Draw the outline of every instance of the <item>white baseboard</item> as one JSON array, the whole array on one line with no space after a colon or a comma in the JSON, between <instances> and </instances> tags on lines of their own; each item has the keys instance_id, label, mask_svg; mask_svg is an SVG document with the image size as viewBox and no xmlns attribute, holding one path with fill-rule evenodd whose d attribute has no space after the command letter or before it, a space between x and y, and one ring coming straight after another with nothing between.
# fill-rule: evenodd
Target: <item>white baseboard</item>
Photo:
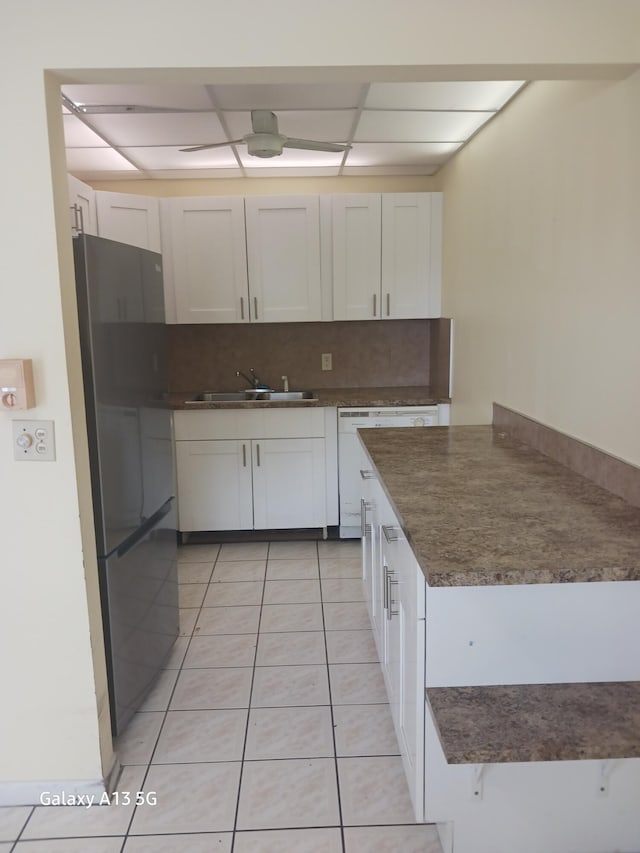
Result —
<instances>
[{"instance_id":1,"label":"white baseboard","mask_svg":"<svg viewBox=\"0 0 640 853\"><path fill-rule=\"evenodd\" d=\"M4 782L0 782L0 807L7 806L29 806L46 804L47 798L58 797L63 797L67 800L72 797L94 797L94 802L99 802L104 792L111 794L117 783L121 770L120 763L116 759L111 769L105 778L78 780L68 780Z\"/></svg>"}]
</instances>

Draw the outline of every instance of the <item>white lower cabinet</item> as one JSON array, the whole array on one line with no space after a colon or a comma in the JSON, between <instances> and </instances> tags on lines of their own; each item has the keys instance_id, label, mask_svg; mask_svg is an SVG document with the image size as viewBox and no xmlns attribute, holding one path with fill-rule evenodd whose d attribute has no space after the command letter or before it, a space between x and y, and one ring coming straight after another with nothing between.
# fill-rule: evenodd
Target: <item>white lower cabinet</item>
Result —
<instances>
[{"instance_id":1,"label":"white lower cabinet","mask_svg":"<svg viewBox=\"0 0 640 853\"><path fill-rule=\"evenodd\" d=\"M325 463L324 438L316 438L300 439L270 439L252 442L254 529L270 529L320 527L325 525L325 496L324 477Z\"/></svg>"},{"instance_id":2,"label":"white lower cabinet","mask_svg":"<svg viewBox=\"0 0 640 853\"><path fill-rule=\"evenodd\" d=\"M209 440L205 441L176 441L176 456L177 482L179 502L179 527L181 531L188 532L202 530L244 530L253 528L253 504L251 467L247 463L247 443L233 440Z\"/></svg>"},{"instance_id":3,"label":"white lower cabinet","mask_svg":"<svg viewBox=\"0 0 640 853\"><path fill-rule=\"evenodd\" d=\"M416 819L421 822L424 818L424 783L425 595L426 581L367 457L363 454L362 464L363 482L363 576L367 605L385 682L392 717Z\"/></svg>"},{"instance_id":4,"label":"white lower cabinet","mask_svg":"<svg viewBox=\"0 0 640 853\"><path fill-rule=\"evenodd\" d=\"M219 411L175 412L175 422L179 525L180 532L261 529L318 528L333 523L337 511L327 493L327 483L333 481L327 464L333 456L334 441L326 433L325 420L331 424L323 409L290 410L263 410L248 411Z\"/></svg>"}]
</instances>

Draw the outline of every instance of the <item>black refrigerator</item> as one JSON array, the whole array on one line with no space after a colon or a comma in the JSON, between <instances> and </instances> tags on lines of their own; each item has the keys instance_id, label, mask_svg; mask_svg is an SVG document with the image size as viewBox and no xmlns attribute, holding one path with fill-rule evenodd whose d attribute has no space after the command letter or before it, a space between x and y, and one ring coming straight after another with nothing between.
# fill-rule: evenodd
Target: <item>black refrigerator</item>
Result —
<instances>
[{"instance_id":1,"label":"black refrigerator","mask_svg":"<svg viewBox=\"0 0 640 853\"><path fill-rule=\"evenodd\" d=\"M158 676L178 635L177 543L171 412L168 407L167 330L164 320L162 258L159 254L98 237L82 235L73 240L81 349L100 587L113 733L120 734Z\"/></svg>"}]
</instances>

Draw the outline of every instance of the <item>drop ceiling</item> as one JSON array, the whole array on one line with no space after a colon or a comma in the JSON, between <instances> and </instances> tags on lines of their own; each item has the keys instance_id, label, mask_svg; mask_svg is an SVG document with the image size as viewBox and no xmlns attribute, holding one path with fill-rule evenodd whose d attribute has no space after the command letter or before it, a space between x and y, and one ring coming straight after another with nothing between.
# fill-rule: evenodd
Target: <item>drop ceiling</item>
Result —
<instances>
[{"instance_id":1,"label":"drop ceiling","mask_svg":"<svg viewBox=\"0 0 640 853\"><path fill-rule=\"evenodd\" d=\"M523 87L523 81L471 81L467 82L440 82L291 85L71 85L63 87L63 115L68 172L83 180L267 177L406 175L433 175ZM188 152L181 148L236 140L251 132L251 110L273 110L277 115L280 132L285 136L351 145L345 152L320 152L285 148L280 156L264 159L249 155L245 143Z\"/></svg>"}]
</instances>

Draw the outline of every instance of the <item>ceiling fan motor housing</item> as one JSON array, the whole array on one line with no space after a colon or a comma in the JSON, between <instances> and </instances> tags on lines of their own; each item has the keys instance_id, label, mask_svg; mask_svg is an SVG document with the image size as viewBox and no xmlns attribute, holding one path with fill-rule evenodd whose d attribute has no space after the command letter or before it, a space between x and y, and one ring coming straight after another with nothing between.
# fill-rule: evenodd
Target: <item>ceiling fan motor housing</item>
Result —
<instances>
[{"instance_id":1,"label":"ceiling fan motor housing","mask_svg":"<svg viewBox=\"0 0 640 853\"><path fill-rule=\"evenodd\" d=\"M263 133L254 133L245 137L249 154L255 156L263 158L270 158L282 154L283 146L287 138L279 134Z\"/></svg>"}]
</instances>

